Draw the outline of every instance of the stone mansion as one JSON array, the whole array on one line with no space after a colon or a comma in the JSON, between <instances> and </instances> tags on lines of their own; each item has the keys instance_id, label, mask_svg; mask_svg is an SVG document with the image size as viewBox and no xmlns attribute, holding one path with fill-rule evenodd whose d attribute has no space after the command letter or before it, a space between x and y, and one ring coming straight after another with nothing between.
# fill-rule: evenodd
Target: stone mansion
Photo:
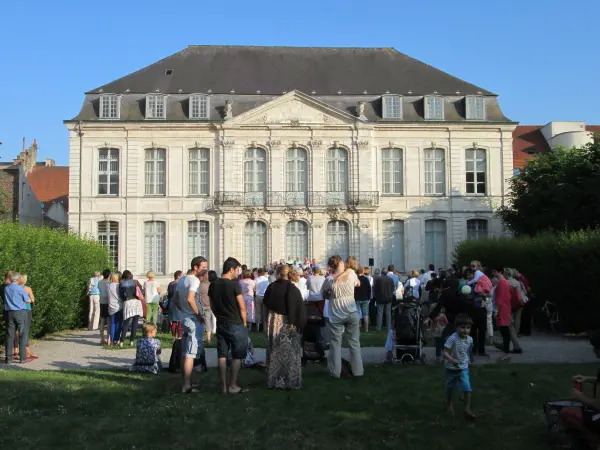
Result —
<instances>
[{"instance_id":1,"label":"stone mansion","mask_svg":"<svg viewBox=\"0 0 600 450\"><path fill-rule=\"evenodd\" d=\"M232 255L253 268L290 256L313 257L323 263L331 254L355 255L364 266L373 258L376 267L392 264L402 270L419 269L430 263L440 266L449 265L454 247L463 240L504 233L501 222L492 214L504 201L513 168L512 133L517 125L502 114L496 95L389 48L327 48L191 46L136 72L86 93L80 113L65 122L70 134L69 229L96 237L110 247L116 266L139 275L151 269L165 278L176 270L186 269L192 256L204 255L218 272L224 258Z\"/></svg>"}]
</instances>

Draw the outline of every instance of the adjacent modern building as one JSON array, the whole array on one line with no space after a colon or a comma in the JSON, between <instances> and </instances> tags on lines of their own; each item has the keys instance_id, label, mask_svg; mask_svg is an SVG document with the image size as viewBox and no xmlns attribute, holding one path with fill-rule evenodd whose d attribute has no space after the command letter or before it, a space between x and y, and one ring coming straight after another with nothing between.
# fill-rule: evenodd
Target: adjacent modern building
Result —
<instances>
[{"instance_id":1,"label":"adjacent modern building","mask_svg":"<svg viewBox=\"0 0 600 450\"><path fill-rule=\"evenodd\" d=\"M70 134L69 226L72 230L96 236L110 247L117 267L141 274L149 270L166 275L186 267L192 255L206 255L212 267L219 267L224 257L233 256L253 267L289 256L309 256L323 262L331 254L355 255L364 266L373 257L377 267L392 264L403 270L450 264L453 248L463 240L505 233L493 211L504 202L513 168L512 134L516 124L503 115L496 95L389 48L319 48L192 46L140 70L87 92L79 114L65 122Z\"/></svg>"}]
</instances>

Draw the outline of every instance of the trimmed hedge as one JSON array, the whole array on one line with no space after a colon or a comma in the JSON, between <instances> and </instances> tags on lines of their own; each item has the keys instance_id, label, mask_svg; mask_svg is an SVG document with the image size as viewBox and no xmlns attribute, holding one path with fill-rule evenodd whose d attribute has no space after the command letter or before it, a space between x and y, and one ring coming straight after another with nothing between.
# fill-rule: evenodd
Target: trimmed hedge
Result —
<instances>
[{"instance_id":1,"label":"trimmed hedge","mask_svg":"<svg viewBox=\"0 0 600 450\"><path fill-rule=\"evenodd\" d=\"M73 328L87 324L87 284L94 271L100 271L111 266L108 250L99 243L86 237L81 238L74 234L59 230L47 228L25 227L13 222L0 222L0 269L3 275L8 269L28 274L28 285L32 288L35 298L33 312L32 335L38 337L51 332ZM0 335L4 335L4 321L0 322Z\"/></svg>"},{"instance_id":2,"label":"trimmed hedge","mask_svg":"<svg viewBox=\"0 0 600 450\"><path fill-rule=\"evenodd\" d=\"M469 264L471 260L479 260L487 270L506 267L516 268L529 279L535 296L535 306L542 306L546 300L558 305L561 329L566 332L581 332L600 328L600 292L597 287L600 276L600 230L558 234L542 234L532 237L509 237L464 241L456 248L454 256L456 264L460 267Z\"/></svg>"}]
</instances>

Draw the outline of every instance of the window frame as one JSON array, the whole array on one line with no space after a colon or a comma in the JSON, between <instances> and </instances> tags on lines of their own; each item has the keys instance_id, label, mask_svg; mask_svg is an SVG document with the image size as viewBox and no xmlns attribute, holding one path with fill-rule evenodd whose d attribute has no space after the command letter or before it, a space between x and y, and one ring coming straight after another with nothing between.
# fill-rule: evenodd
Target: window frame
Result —
<instances>
[{"instance_id":1,"label":"window frame","mask_svg":"<svg viewBox=\"0 0 600 450\"><path fill-rule=\"evenodd\" d=\"M144 149L144 157L143 161L144 167L144 196L157 197L164 197L167 193L167 160L166 156L167 150L163 147L152 147ZM150 160L146 157L149 150L156 151L161 150L164 156L162 160L163 166L163 173L162 192L157 193L158 189L155 187L149 194L148 187L148 173L147 167L149 162L153 162L153 174L154 180L153 185L157 187L157 165L162 161L156 158Z\"/></svg>"},{"instance_id":2,"label":"window frame","mask_svg":"<svg viewBox=\"0 0 600 450\"><path fill-rule=\"evenodd\" d=\"M470 95L465 97L465 116L466 120L479 121L486 121L486 116L485 97L480 95ZM479 106L481 106L481 117L477 116ZM477 102L474 109L472 104L471 106L471 101ZM479 101L481 105L478 105ZM472 110L475 109L475 111Z\"/></svg>"},{"instance_id":3,"label":"window frame","mask_svg":"<svg viewBox=\"0 0 600 450\"><path fill-rule=\"evenodd\" d=\"M118 221L110 220L97 221L96 232L97 230L97 239L102 245L106 245L108 249L115 268L119 268L119 247L120 243L119 228L120 225ZM116 237L115 241L117 242L111 246L111 236ZM101 226L105 227L101 232ZM113 225L116 230L112 229Z\"/></svg>"},{"instance_id":4,"label":"window frame","mask_svg":"<svg viewBox=\"0 0 600 450\"><path fill-rule=\"evenodd\" d=\"M423 247L425 259L424 265L433 264L437 267L445 267L448 262L448 242L449 232L448 228L449 220L445 218L436 218L432 217L424 220L423 229L424 246ZM433 240L430 244L434 257L443 242L443 247L444 251L442 255L442 261L428 261L428 236L431 236ZM436 229L436 224L443 224L443 235L441 235L442 231ZM438 243L434 237L439 236L444 238L442 243ZM430 225L429 229L428 231L428 225Z\"/></svg>"},{"instance_id":5,"label":"window frame","mask_svg":"<svg viewBox=\"0 0 600 450\"><path fill-rule=\"evenodd\" d=\"M309 226L304 220L290 220L285 225L285 241L284 246L286 255L291 255L304 257L310 255L310 241L309 237L310 233ZM302 252L297 248L299 243L302 248Z\"/></svg>"},{"instance_id":6,"label":"window frame","mask_svg":"<svg viewBox=\"0 0 600 450\"><path fill-rule=\"evenodd\" d=\"M121 100L121 96L117 94L101 94L99 98L99 119L104 120L120 120ZM111 102L116 99L116 109L114 118L112 115L106 116L104 114L104 107L107 100ZM109 114L111 111L111 106L110 102L108 108Z\"/></svg>"},{"instance_id":7,"label":"window frame","mask_svg":"<svg viewBox=\"0 0 600 450\"><path fill-rule=\"evenodd\" d=\"M488 153L486 149L480 148L467 148L465 151L465 164L464 168L465 194L468 196L486 196L488 192ZM485 168L483 172L477 170L477 162L480 161L477 157L478 152L483 153L484 157L483 161ZM478 181L477 174L484 173L484 182ZM473 181L468 181L468 173L473 173ZM468 166L470 161L473 165L473 172L469 171ZM483 184L483 192L478 192L478 185ZM468 152L472 152L474 152L474 158L468 158ZM469 192L469 185L473 185L474 192Z\"/></svg>"},{"instance_id":8,"label":"window frame","mask_svg":"<svg viewBox=\"0 0 600 450\"><path fill-rule=\"evenodd\" d=\"M210 261L211 226L211 221L199 219L197 220L191 220L187 221L187 233L186 231L188 259L194 258L194 257L199 255L203 256ZM196 251L197 245L197 241L205 238L204 250L200 251ZM194 238L194 248L192 252L190 239ZM197 226L197 230L191 230L192 226ZM201 230L202 225L206 227L206 230Z\"/></svg>"},{"instance_id":9,"label":"window frame","mask_svg":"<svg viewBox=\"0 0 600 450\"><path fill-rule=\"evenodd\" d=\"M447 190L447 177L446 156L447 152L446 149L438 147L429 147L423 149L423 196L434 197L446 196ZM427 162L433 163L434 168L432 175L434 192L427 192L427 188L428 184L426 176L427 172ZM435 169L436 163L441 161L441 163L443 178L441 185L441 192L435 192L436 188L440 183L435 181L435 175L437 172ZM441 152L443 158L427 158L427 151L437 152Z\"/></svg>"},{"instance_id":10,"label":"window frame","mask_svg":"<svg viewBox=\"0 0 600 450\"><path fill-rule=\"evenodd\" d=\"M347 259L351 252L350 248L351 238L351 228L349 223L344 220L331 220L327 222L325 231L326 241L325 250L326 248L327 255L331 256L337 254L342 257L343 261ZM340 225L343 225L345 238L344 247L345 247L342 252L340 245L331 245L330 236L337 235L341 235L340 230ZM331 234L330 232L330 228L335 228Z\"/></svg>"},{"instance_id":11,"label":"window frame","mask_svg":"<svg viewBox=\"0 0 600 450\"><path fill-rule=\"evenodd\" d=\"M445 116L444 105L445 107L444 97L439 95L425 95L424 98L424 119L430 121L445 121ZM440 103L439 109L441 117L432 117L431 115L432 111L429 105L429 100L433 100L441 102Z\"/></svg>"},{"instance_id":12,"label":"window frame","mask_svg":"<svg viewBox=\"0 0 600 450\"><path fill-rule=\"evenodd\" d=\"M192 120L208 120L210 117L210 96L205 94L198 94L191 94L189 98L188 117ZM198 103L197 107L198 111L197 117L194 113L194 103L196 100ZM202 102L205 102L205 114L203 115L201 114L202 108Z\"/></svg>"},{"instance_id":13,"label":"window frame","mask_svg":"<svg viewBox=\"0 0 600 450\"><path fill-rule=\"evenodd\" d=\"M392 264L400 271L404 271L406 264L406 224L405 220L399 219L387 219L382 220L381 231L381 239L382 249L380 258L382 267L386 267ZM400 261L393 261L394 236L397 235L401 236L400 241L400 252L402 260ZM386 258L391 261L385 261Z\"/></svg>"},{"instance_id":14,"label":"window frame","mask_svg":"<svg viewBox=\"0 0 600 450\"><path fill-rule=\"evenodd\" d=\"M387 120L403 120L403 109L402 100L403 96L396 94L386 94L382 96L382 119ZM398 100L398 116L388 116L387 112L388 102ZM395 105L391 105L392 111Z\"/></svg>"},{"instance_id":15,"label":"window frame","mask_svg":"<svg viewBox=\"0 0 600 450\"><path fill-rule=\"evenodd\" d=\"M471 218L466 221L467 240L477 240L486 239L489 235L489 220L484 218ZM484 229L480 229L480 224L485 224ZM475 225L472 230L470 229L470 225ZM472 236L475 235L475 237Z\"/></svg>"},{"instance_id":16,"label":"window frame","mask_svg":"<svg viewBox=\"0 0 600 450\"><path fill-rule=\"evenodd\" d=\"M143 261L144 273L152 271L157 275L165 275L167 272L167 256L166 252L167 246L167 220L155 220L143 221L143 237L144 241L143 248ZM161 262L160 267L152 267L150 260L156 255L158 260L158 253L155 255L150 255L147 253L149 249L147 245L147 236L156 236L160 235L156 231L148 232L146 226L150 224L162 224L162 246L159 248L153 240L151 243L150 251L157 252L162 249L162 260L159 259L157 262Z\"/></svg>"},{"instance_id":17,"label":"window frame","mask_svg":"<svg viewBox=\"0 0 600 450\"><path fill-rule=\"evenodd\" d=\"M268 264L269 254L269 230L267 224L261 220L249 220L244 223L243 241L244 239L244 261L252 267L261 267ZM263 248L254 246L254 239L259 236L256 232L259 227L261 231L260 236L265 241L261 243ZM259 257L264 258L263 263L254 260ZM252 233L248 233L249 229ZM253 247L249 247L251 243Z\"/></svg>"},{"instance_id":18,"label":"window frame","mask_svg":"<svg viewBox=\"0 0 600 450\"><path fill-rule=\"evenodd\" d=\"M167 96L163 94L147 94L145 100L146 100L145 107L145 118L148 120L162 120L166 119L166 111L167 107L166 100ZM156 110L158 110L159 104L159 99L163 100L162 101L162 113L161 117L156 114ZM155 108L151 108L150 104L153 99Z\"/></svg>"},{"instance_id":19,"label":"window frame","mask_svg":"<svg viewBox=\"0 0 600 450\"><path fill-rule=\"evenodd\" d=\"M385 147L381 149L381 196L405 196L404 189L404 149L400 147ZM386 153L390 153L394 151L399 151L399 170L400 174L399 187L399 192L397 192L395 188L398 183L394 181L385 182L384 178L386 171L385 164L389 163L393 165L394 162L398 162L398 158L394 157L385 158ZM385 185L391 185L392 187L391 192L385 192ZM393 179L394 170L390 170L390 175Z\"/></svg>"},{"instance_id":20,"label":"window frame","mask_svg":"<svg viewBox=\"0 0 600 450\"><path fill-rule=\"evenodd\" d=\"M210 191L211 185L210 181L211 167L211 155L210 148L206 147L193 147L188 149L188 183L187 188L188 192L188 196L199 197L205 197L210 195ZM197 192L192 192L192 182L191 178L193 173L192 168L194 164L196 167L196 173L198 181L196 182L197 188ZM200 170L202 163L206 163L205 183L201 183ZM191 156L193 151L198 151L198 158L194 159ZM206 154L206 159L202 159L202 154ZM205 192L202 191L201 186L205 186Z\"/></svg>"},{"instance_id":21,"label":"window frame","mask_svg":"<svg viewBox=\"0 0 600 450\"><path fill-rule=\"evenodd\" d=\"M118 197L120 194L120 149L116 147L102 147L98 149L97 164L97 175L96 182L97 196L106 197ZM116 174L117 179L116 184L116 193L111 193L110 190L111 185L110 176ZM106 161L107 169L106 171L102 171L100 167L101 161ZM100 187L102 184L106 184L107 189L107 193L100 193ZM111 164L116 159L117 170L113 172L110 168ZM107 179L107 183L101 183L100 178L101 175L106 175ZM107 152L107 159L101 159L101 154L105 149ZM116 151L116 158L111 158L110 154L112 150Z\"/></svg>"}]
</instances>

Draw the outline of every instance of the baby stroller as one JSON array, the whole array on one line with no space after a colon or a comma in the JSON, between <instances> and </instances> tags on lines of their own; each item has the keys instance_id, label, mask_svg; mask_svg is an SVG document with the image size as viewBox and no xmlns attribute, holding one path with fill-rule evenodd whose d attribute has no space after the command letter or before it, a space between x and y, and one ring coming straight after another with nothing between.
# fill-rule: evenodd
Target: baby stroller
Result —
<instances>
[{"instance_id":1,"label":"baby stroller","mask_svg":"<svg viewBox=\"0 0 600 450\"><path fill-rule=\"evenodd\" d=\"M302 365L305 366L307 361L323 361L325 358L325 352L328 348L325 336L325 327L326 323L324 317L316 307L309 303L306 305L307 323L303 330L302 337L302 346L303 350L302 361Z\"/></svg>"},{"instance_id":2,"label":"baby stroller","mask_svg":"<svg viewBox=\"0 0 600 450\"><path fill-rule=\"evenodd\" d=\"M411 299L399 302L393 310L392 316L393 320L392 324L394 336L395 359L403 363L419 361L424 365L426 362L426 356L423 351L424 341L424 329L423 318L421 312L421 306L416 299L412 298Z\"/></svg>"}]
</instances>

